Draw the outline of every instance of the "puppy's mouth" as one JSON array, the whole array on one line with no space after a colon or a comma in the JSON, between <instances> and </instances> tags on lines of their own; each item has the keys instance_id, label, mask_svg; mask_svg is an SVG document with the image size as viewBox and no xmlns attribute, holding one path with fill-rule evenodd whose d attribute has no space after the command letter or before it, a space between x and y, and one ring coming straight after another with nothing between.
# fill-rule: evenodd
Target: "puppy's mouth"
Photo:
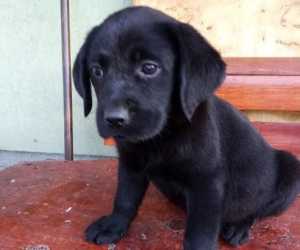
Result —
<instances>
[{"instance_id":1,"label":"puppy's mouth","mask_svg":"<svg viewBox=\"0 0 300 250\"><path fill-rule=\"evenodd\" d=\"M156 137L157 133L153 134L152 133L146 134L145 133L139 134L138 133L136 134L125 135L121 134L111 136L115 139L116 142L125 143L137 143L144 142L153 138Z\"/></svg>"},{"instance_id":2,"label":"puppy's mouth","mask_svg":"<svg viewBox=\"0 0 300 250\"><path fill-rule=\"evenodd\" d=\"M124 141L128 140L126 136L122 135L116 135L112 137L117 141Z\"/></svg>"},{"instance_id":3,"label":"puppy's mouth","mask_svg":"<svg viewBox=\"0 0 300 250\"><path fill-rule=\"evenodd\" d=\"M124 133L120 131L111 131L109 128L108 130L102 131L103 132L99 134L105 139L107 139L111 138L118 142L122 142L131 141L131 137L133 136L127 135L124 131Z\"/></svg>"},{"instance_id":4,"label":"puppy's mouth","mask_svg":"<svg viewBox=\"0 0 300 250\"><path fill-rule=\"evenodd\" d=\"M116 139L120 139L121 140L127 138L123 135L115 135L114 138Z\"/></svg>"},{"instance_id":5,"label":"puppy's mouth","mask_svg":"<svg viewBox=\"0 0 300 250\"><path fill-rule=\"evenodd\" d=\"M117 140L122 140L122 141L127 139L129 137L125 135L120 133L111 133L107 131L103 132L105 133L100 133L101 136L105 139L109 139L111 138Z\"/></svg>"},{"instance_id":6,"label":"puppy's mouth","mask_svg":"<svg viewBox=\"0 0 300 250\"><path fill-rule=\"evenodd\" d=\"M118 143L137 143L143 141L145 141L153 137L153 136L138 135L134 135L116 134L110 134L110 136L104 138L112 138Z\"/></svg>"},{"instance_id":7,"label":"puppy's mouth","mask_svg":"<svg viewBox=\"0 0 300 250\"><path fill-rule=\"evenodd\" d=\"M114 135L113 138L114 138L116 142L128 142L135 143L142 140L144 138L141 138L137 136L134 136L130 135L132 136L120 135Z\"/></svg>"},{"instance_id":8,"label":"puppy's mouth","mask_svg":"<svg viewBox=\"0 0 300 250\"><path fill-rule=\"evenodd\" d=\"M114 138L116 142L133 143L137 143L146 141L153 138L160 133L165 125L166 120L165 122L156 112L155 115L143 112L138 119L130 121L131 123L123 127L114 127L110 126L105 122L101 116L97 118L97 125L98 131L101 137L106 138Z\"/></svg>"}]
</instances>

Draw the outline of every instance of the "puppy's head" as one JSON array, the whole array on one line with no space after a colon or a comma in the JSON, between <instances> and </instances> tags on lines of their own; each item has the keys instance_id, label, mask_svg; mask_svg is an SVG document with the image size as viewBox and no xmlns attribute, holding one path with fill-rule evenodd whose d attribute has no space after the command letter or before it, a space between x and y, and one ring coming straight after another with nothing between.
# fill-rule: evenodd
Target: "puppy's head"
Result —
<instances>
[{"instance_id":1,"label":"puppy's head","mask_svg":"<svg viewBox=\"0 0 300 250\"><path fill-rule=\"evenodd\" d=\"M197 107L208 98L221 83L224 77L225 65L220 56L196 30L189 25L180 22L158 11L145 7L131 7L116 13L107 18L101 25L96 27L90 32L77 57L74 65L73 74L75 86L84 101L84 112L86 116L90 113L92 106L91 88L94 88L98 100L97 113L97 125L101 136L105 137L112 136L116 138L131 141L145 140L153 137L161 132L166 125L170 112L174 95L180 97L181 109L186 119L190 121Z\"/></svg>"}]
</instances>

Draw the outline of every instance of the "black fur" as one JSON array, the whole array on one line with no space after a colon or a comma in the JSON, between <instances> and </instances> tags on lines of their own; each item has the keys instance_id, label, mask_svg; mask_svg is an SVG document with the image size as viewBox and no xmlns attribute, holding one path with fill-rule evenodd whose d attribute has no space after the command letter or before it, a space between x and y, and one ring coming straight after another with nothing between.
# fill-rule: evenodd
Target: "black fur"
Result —
<instances>
[{"instance_id":1,"label":"black fur","mask_svg":"<svg viewBox=\"0 0 300 250\"><path fill-rule=\"evenodd\" d=\"M251 225L258 219L281 213L295 198L299 191L300 175L300 165L297 159L289 153L273 149L260 135L245 117L228 103L213 95L214 90L221 84L225 74L225 65L217 51L194 29L190 25L182 23L158 11L145 7L131 7L113 14L91 31L79 53L74 66L74 80L76 88L84 100L85 116L92 108L91 83L95 90L98 101L97 110L97 125L100 135L104 137L113 136L117 142L119 157L119 181L112 214L98 220L86 229L86 239L97 244L116 242L124 235L135 216L150 180L169 198L187 211L187 225L185 233L184 250L201 249L206 250L217 249L217 240L220 233L231 245L238 245L247 241ZM150 75L145 73L154 69Z\"/></svg>"}]
</instances>

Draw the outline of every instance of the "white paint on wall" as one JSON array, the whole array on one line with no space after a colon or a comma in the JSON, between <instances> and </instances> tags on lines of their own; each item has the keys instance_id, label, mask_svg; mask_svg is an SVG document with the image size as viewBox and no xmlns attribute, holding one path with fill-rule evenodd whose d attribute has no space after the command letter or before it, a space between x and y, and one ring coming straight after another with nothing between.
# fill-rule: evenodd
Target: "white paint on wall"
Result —
<instances>
[{"instance_id":1,"label":"white paint on wall","mask_svg":"<svg viewBox=\"0 0 300 250\"><path fill-rule=\"evenodd\" d=\"M36 152L63 153L63 93L61 56L60 1L52 1L30 0L25 1L13 0L5 0L0 2L0 14L1 18L0 27L0 150L7 150ZM129 0L113 0L109 1L99 0L77 0L70 1L71 25L72 59L74 60L76 54L87 33L94 25L98 24L109 14L125 6L131 5ZM105 146L96 131L94 111L86 120L83 115L82 101L73 88L74 126L74 149L76 154L101 155L115 155L114 148Z\"/></svg>"}]
</instances>

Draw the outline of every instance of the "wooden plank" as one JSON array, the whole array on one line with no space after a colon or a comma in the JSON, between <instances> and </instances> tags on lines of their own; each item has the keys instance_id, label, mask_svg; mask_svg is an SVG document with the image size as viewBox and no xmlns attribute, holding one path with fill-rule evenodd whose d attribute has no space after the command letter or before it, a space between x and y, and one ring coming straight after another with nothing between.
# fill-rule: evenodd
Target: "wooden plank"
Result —
<instances>
[{"instance_id":1,"label":"wooden plank","mask_svg":"<svg viewBox=\"0 0 300 250\"><path fill-rule=\"evenodd\" d=\"M264 137L274 148L286 150L300 157L300 123L284 123L262 122L254 122L255 127L257 128Z\"/></svg>"},{"instance_id":2,"label":"wooden plank","mask_svg":"<svg viewBox=\"0 0 300 250\"><path fill-rule=\"evenodd\" d=\"M233 76L228 75L225 80L225 82L221 88L217 91L217 95L225 99L241 110L258 110L281 111L300 111L300 76L286 76L282 77L274 76Z\"/></svg>"},{"instance_id":3,"label":"wooden plank","mask_svg":"<svg viewBox=\"0 0 300 250\"><path fill-rule=\"evenodd\" d=\"M109 138L104 139L104 145L109 146L114 146L116 144L113 138L111 137Z\"/></svg>"},{"instance_id":4,"label":"wooden plank","mask_svg":"<svg viewBox=\"0 0 300 250\"><path fill-rule=\"evenodd\" d=\"M226 62L227 66L227 74L230 75L268 75L289 76L293 76L300 75L300 58L238 58L223 58Z\"/></svg>"},{"instance_id":5,"label":"wooden plank","mask_svg":"<svg viewBox=\"0 0 300 250\"><path fill-rule=\"evenodd\" d=\"M85 161L50 161L27 163L8 168L0 172L0 191L1 208L0 219L1 223L0 230L0 236L1 250L33 249L70 250L102 250L106 249L141 250L177 250L182 249L186 216L184 212L173 204L152 185L150 185L128 234L125 238L112 247L108 246L97 246L86 241L83 236L83 230L98 216L108 214L111 210L117 185L118 168L116 160L105 160ZM300 242L300 196L292 206L281 216L266 219L256 224L251 231L251 239L247 245L236 248L232 248L222 240L218 250L299 250ZM79 217L79 213L85 215Z\"/></svg>"}]
</instances>

